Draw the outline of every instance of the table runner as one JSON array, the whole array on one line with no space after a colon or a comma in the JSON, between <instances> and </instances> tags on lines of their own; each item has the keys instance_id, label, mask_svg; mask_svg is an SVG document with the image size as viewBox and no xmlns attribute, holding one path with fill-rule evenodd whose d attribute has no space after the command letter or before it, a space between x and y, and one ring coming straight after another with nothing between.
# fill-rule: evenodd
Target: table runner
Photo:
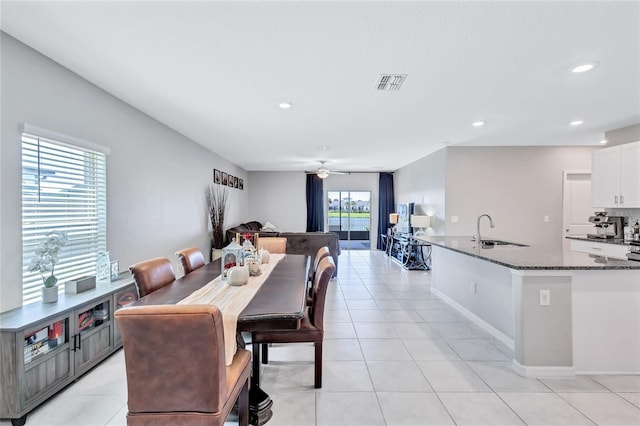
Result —
<instances>
[{"instance_id":1,"label":"table runner","mask_svg":"<svg viewBox=\"0 0 640 426\"><path fill-rule=\"evenodd\" d=\"M285 254L270 254L270 263L261 265L261 274L257 276L253 276L249 277L248 284L241 286L231 286L221 280L221 276L219 276L201 288L180 301L176 304L201 304L214 305L218 307L222 313L224 329L225 349L225 359L227 367L231 364L237 348L236 338L237 320L239 315L248 304L265 281L277 264L284 258Z\"/></svg>"}]
</instances>

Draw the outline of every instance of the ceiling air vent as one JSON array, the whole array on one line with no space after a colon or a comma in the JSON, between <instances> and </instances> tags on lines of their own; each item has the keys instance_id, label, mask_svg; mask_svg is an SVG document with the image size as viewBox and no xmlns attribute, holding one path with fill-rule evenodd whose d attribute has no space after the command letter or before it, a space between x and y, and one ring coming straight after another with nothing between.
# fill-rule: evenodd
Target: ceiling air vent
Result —
<instances>
[{"instance_id":1,"label":"ceiling air vent","mask_svg":"<svg viewBox=\"0 0 640 426\"><path fill-rule=\"evenodd\" d=\"M379 79L377 83L377 90L382 91L398 91L405 80L408 74L382 74Z\"/></svg>"}]
</instances>

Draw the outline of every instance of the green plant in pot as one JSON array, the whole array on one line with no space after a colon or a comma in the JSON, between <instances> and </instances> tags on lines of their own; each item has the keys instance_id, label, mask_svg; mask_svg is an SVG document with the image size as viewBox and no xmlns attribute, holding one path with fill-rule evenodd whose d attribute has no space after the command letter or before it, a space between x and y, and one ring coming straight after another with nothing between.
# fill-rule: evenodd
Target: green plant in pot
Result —
<instances>
[{"instance_id":1,"label":"green plant in pot","mask_svg":"<svg viewBox=\"0 0 640 426\"><path fill-rule=\"evenodd\" d=\"M59 254L62 248L67 242L67 232L54 230L47 233L45 239L41 242L32 259L29 268L29 272L40 272L43 282L43 302L48 303L57 301L58 290L56 285L58 280L55 274L55 266L59 260Z\"/></svg>"},{"instance_id":2,"label":"green plant in pot","mask_svg":"<svg viewBox=\"0 0 640 426\"><path fill-rule=\"evenodd\" d=\"M224 223L228 201L228 193L226 189L218 185L209 185L205 191L205 198L210 220L212 235L212 249L220 251L222 249L224 242Z\"/></svg>"}]
</instances>

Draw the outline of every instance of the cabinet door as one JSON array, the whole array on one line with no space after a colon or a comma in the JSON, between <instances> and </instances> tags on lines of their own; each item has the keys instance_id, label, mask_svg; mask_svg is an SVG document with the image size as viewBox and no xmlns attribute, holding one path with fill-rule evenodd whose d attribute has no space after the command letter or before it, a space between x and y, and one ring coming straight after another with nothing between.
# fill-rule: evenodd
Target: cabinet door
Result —
<instances>
[{"instance_id":1,"label":"cabinet door","mask_svg":"<svg viewBox=\"0 0 640 426\"><path fill-rule=\"evenodd\" d=\"M112 351L112 309L111 296L80 308L75 311L76 329L76 333L74 336L74 347L76 371L78 374L93 366L110 354Z\"/></svg>"},{"instance_id":2,"label":"cabinet door","mask_svg":"<svg viewBox=\"0 0 640 426\"><path fill-rule=\"evenodd\" d=\"M620 146L621 164L621 194L623 202L620 203L620 207L627 208L640 208L640 141L634 143L626 144Z\"/></svg>"},{"instance_id":3,"label":"cabinet door","mask_svg":"<svg viewBox=\"0 0 640 426\"><path fill-rule=\"evenodd\" d=\"M618 207L616 200L619 200L620 191L620 158L618 146L594 151L592 159L592 205L594 208L611 207Z\"/></svg>"}]
</instances>

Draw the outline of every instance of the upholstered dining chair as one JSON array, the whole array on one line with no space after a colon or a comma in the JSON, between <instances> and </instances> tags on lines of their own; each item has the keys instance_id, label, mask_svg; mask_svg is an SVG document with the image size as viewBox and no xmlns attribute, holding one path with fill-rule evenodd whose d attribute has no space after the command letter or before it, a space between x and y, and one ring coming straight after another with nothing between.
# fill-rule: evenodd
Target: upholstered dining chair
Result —
<instances>
[{"instance_id":1,"label":"upholstered dining chair","mask_svg":"<svg viewBox=\"0 0 640 426\"><path fill-rule=\"evenodd\" d=\"M130 266L129 269L133 276L137 289L139 298L143 297L148 294L153 292L171 283L175 280L175 274L170 260L166 258L153 258Z\"/></svg>"},{"instance_id":2,"label":"upholstered dining chair","mask_svg":"<svg viewBox=\"0 0 640 426\"><path fill-rule=\"evenodd\" d=\"M196 269L197 269L205 265L204 257L201 251L197 248L191 247L179 251L175 253L182 265L185 275Z\"/></svg>"},{"instance_id":3,"label":"upholstered dining chair","mask_svg":"<svg viewBox=\"0 0 640 426\"><path fill-rule=\"evenodd\" d=\"M262 344L262 363L268 363L268 343L296 343L309 342L314 343L315 348L314 371L314 388L322 388L322 350L324 333L323 328L323 315L328 285L336 267L332 257L328 256L320 260L318 271L314 278L312 305L307 307L307 311L301 322L300 328L293 330L276 330L252 332L253 357L257 357ZM254 371L254 375L260 373Z\"/></svg>"},{"instance_id":4,"label":"upholstered dining chair","mask_svg":"<svg viewBox=\"0 0 640 426\"><path fill-rule=\"evenodd\" d=\"M271 253L276 253L285 254L286 252L287 239L283 237L260 237L258 240L258 245L257 249L263 248Z\"/></svg>"},{"instance_id":5,"label":"upholstered dining chair","mask_svg":"<svg viewBox=\"0 0 640 426\"><path fill-rule=\"evenodd\" d=\"M330 255L330 249L326 246L322 246L317 252L315 256L313 265L309 273L309 292L307 298L307 304L309 307L312 303L313 293L314 278L319 268L320 261L324 258Z\"/></svg>"},{"instance_id":6,"label":"upholstered dining chair","mask_svg":"<svg viewBox=\"0 0 640 426\"><path fill-rule=\"evenodd\" d=\"M226 367L222 313L214 305L150 305L123 308L117 311L114 316L122 336L125 360L128 396L127 426L175 425L203 425L222 426L237 400L239 409L239 425L247 426L249 419L248 387L251 369L250 351L238 349L230 365Z\"/></svg>"}]
</instances>

